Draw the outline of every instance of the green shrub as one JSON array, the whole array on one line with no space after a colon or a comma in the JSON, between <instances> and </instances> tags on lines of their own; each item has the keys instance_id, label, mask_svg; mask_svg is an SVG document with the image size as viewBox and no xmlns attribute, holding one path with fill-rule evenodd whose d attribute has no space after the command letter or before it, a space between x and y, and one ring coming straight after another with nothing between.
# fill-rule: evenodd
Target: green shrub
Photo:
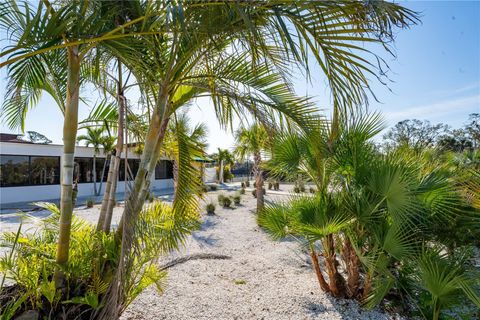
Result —
<instances>
[{"instance_id":1,"label":"green shrub","mask_svg":"<svg viewBox=\"0 0 480 320\"><path fill-rule=\"evenodd\" d=\"M210 186L210 190L212 191L216 191L218 188L219 187L215 184L211 184Z\"/></svg>"},{"instance_id":2,"label":"green shrub","mask_svg":"<svg viewBox=\"0 0 480 320\"><path fill-rule=\"evenodd\" d=\"M275 182L274 185L274 190L277 191L279 190L279 184L280 186L279 182Z\"/></svg>"},{"instance_id":3,"label":"green shrub","mask_svg":"<svg viewBox=\"0 0 480 320\"><path fill-rule=\"evenodd\" d=\"M232 199L229 197L224 197L223 202L223 207L227 208L231 207L232 203Z\"/></svg>"},{"instance_id":4,"label":"green shrub","mask_svg":"<svg viewBox=\"0 0 480 320\"><path fill-rule=\"evenodd\" d=\"M215 213L216 206L215 205L213 202L211 202L206 205L206 210L208 215L214 215Z\"/></svg>"},{"instance_id":5,"label":"green shrub","mask_svg":"<svg viewBox=\"0 0 480 320\"><path fill-rule=\"evenodd\" d=\"M250 181L248 180L245 181L245 186L248 187L250 187Z\"/></svg>"},{"instance_id":6,"label":"green shrub","mask_svg":"<svg viewBox=\"0 0 480 320\"><path fill-rule=\"evenodd\" d=\"M247 192L245 192L245 188L241 188L239 192L242 196L243 195Z\"/></svg>"},{"instance_id":7,"label":"green shrub","mask_svg":"<svg viewBox=\"0 0 480 320\"><path fill-rule=\"evenodd\" d=\"M314 194L316 191L316 189L312 187L310 187L309 190L310 193Z\"/></svg>"},{"instance_id":8,"label":"green shrub","mask_svg":"<svg viewBox=\"0 0 480 320\"><path fill-rule=\"evenodd\" d=\"M241 187L243 190L246 186L245 182L241 182Z\"/></svg>"},{"instance_id":9,"label":"green shrub","mask_svg":"<svg viewBox=\"0 0 480 320\"><path fill-rule=\"evenodd\" d=\"M92 208L93 207L95 203L94 199L87 199L86 203L86 207L88 208Z\"/></svg>"},{"instance_id":10,"label":"green shrub","mask_svg":"<svg viewBox=\"0 0 480 320\"><path fill-rule=\"evenodd\" d=\"M218 193L217 199L219 204L223 206L223 203L226 197L223 193L219 194Z\"/></svg>"},{"instance_id":11,"label":"green shrub","mask_svg":"<svg viewBox=\"0 0 480 320\"><path fill-rule=\"evenodd\" d=\"M300 193L300 188L296 186L295 186L293 190L295 194L296 193Z\"/></svg>"},{"instance_id":12,"label":"green shrub","mask_svg":"<svg viewBox=\"0 0 480 320\"><path fill-rule=\"evenodd\" d=\"M302 192L302 193L306 191L305 186L304 187L303 185L299 187L300 192Z\"/></svg>"},{"instance_id":13,"label":"green shrub","mask_svg":"<svg viewBox=\"0 0 480 320\"><path fill-rule=\"evenodd\" d=\"M239 205L241 201L241 195L239 194L232 197L232 198L235 205Z\"/></svg>"},{"instance_id":14,"label":"green shrub","mask_svg":"<svg viewBox=\"0 0 480 320\"><path fill-rule=\"evenodd\" d=\"M272 182L268 182L268 188L270 191L273 187L273 183Z\"/></svg>"},{"instance_id":15,"label":"green shrub","mask_svg":"<svg viewBox=\"0 0 480 320\"><path fill-rule=\"evenodd\" d=\"M256 189L253 189L251 193L252 193L253 197L257 198L255 197L257 197Z\"/></svg>"},{"instance_id":16,"label":"green shrub","mask_svg":"<svg viewBox=\"0 0 480 320\"><path fill-rule=\"evenodd\" d=\"M207 193L209 191L209 187L207 185L203 184L201 187L202 194L203 193Z\"/></svg>"}]
</instances>

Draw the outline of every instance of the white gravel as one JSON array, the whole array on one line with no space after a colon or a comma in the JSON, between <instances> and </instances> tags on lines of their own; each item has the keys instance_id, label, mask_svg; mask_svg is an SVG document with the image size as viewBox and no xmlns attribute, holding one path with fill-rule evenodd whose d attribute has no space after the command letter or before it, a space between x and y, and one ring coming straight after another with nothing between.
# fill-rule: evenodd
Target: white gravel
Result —
<instances>
[{"instance_id":1,"label":"white gravel","mask_svg":"<svg viewBox=\"0 0 480 320\"><path fill-rule=\"evenodd\" d=\"M172 267L169 271L168 283L162 296L150 287L131 304L123 315L121 320L141 319L296 319L398 319L399 317L384 314L378 311L364 311L355 302L334 299L320 290L317 280L306 255L301 252L299 244L293 241L274 242L256 225L254 210L256 201L248 191L242 198L243 205L234 209L225 209L217 207L216 216L205 216L202 228L191 236L184 250L171 256L172 258L198 253L209 253L230 255L232 260L194 260ZM267 195L267 200L277 200L279 196ZM208 194L215 202L218 192Z\"/></svg>"},{"instance_id":2,"label":"white gravel","mask_svg":"<svg viewBox=\"0 0 480 320\"><path fill-rule=\"evenodd\" d=\"M201 229L190 236L185 248L164 259L162 263L175 258L200 253L222 254L231 256L231 260L192 260L169 269L169 274L164 293L160 294L152 287L143 292L128 308L122 316L120 320L149 319L186 320L191 319L279 319L399 319L398 316L384 314L378 310L370 311L362 310L356 302L334 299L321 291L307 256L296 241L273 242L256 224L254 210L257 201L251 196L251 189L246 192L242 199L242 205L234 209L224 209L217 206L215 216L203 216L204 222ZM0 219L0 231L17 231L19 220L15 214L1 214ZM98 220L99 204L92 208L79 207L75 211L77 215L93 223ZM268 191L266 201L278 201L285 198L292 186L284 186L284 190L276 195ZM117 223L124 208L120 205L114 209L113 223ZM47 211L39 211L31 214L40 218L48 215ZM219 192L208 192L208 197L215 202ZM30 222L24 225L24 229L34 228L34 224Z\"/></svg>"}]
</instances>

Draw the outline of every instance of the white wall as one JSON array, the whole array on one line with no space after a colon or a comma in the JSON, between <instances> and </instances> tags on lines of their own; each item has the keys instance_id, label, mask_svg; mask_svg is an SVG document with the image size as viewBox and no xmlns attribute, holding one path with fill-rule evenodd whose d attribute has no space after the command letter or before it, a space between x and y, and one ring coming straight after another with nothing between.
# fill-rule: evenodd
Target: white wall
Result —
<instances>
[{"instance_id":1,"label":"white wall","mask_svg":"<svg viewBox=\"0 0 480 320\"><path fill-rule=\"evenodd\" d=\"M60 185L40 185L38 186L27 186L5 187L0 187L0 207L9 203L28 202L51 200L56 200L60 198ZM24 143L0 143L0 154L18 155L43 156L62 156L63 145L22 144ZM169 189L173 188L173 179L167 179L155 180L152 174L151 190L158 192L165 189ZM78 183L78 197L88 197L94 195L93 183ZM81 146L77 146L75 152L75 157L93 157L93 148L89 148ZM125 191L125 185L124 181L119 181L117 185L117 192L121 193ZM138 159L139 155L129 152L129 159ZM105 182L103 182L102 191L102 195L105 189ZM97 188L100 186L97 181Z\"/></svg>"}]
</instances>

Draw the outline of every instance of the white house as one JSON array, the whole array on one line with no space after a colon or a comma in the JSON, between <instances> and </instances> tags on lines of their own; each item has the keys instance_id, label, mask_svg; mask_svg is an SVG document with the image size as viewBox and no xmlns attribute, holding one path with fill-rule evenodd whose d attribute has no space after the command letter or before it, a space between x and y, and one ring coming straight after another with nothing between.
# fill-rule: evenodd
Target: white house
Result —
<instances>
[{"instance_id":1,"label":"white house","mask_svg":"<svg viewBox=\"0 0 480 320\"><path fill-rule=\"evenodd\" d=\"M0 208L13 203L52 200L57 200L60 196L60 166L63 146L51 144L37 144L24 141L15 134L0 134ZM77 146L75 152L75 170L78 183L78 197L88 197L94 195L93 172L93 148ZM171 161L164 158L159 161L155 170L155 175L152 175L151 190L155 192L173 188L173 174ZM132 152L128 153L128 167L135 176L140 161L139 156ZM98 188L105 161L105 155L101 152L97 157L96 164L97 188ZM125 161L121 161L119 180L117 186L117 192L125 192ZM105 183L108 173L108 164L103 176L102 194L105 188Z\"/></svg>"}]
</instances>

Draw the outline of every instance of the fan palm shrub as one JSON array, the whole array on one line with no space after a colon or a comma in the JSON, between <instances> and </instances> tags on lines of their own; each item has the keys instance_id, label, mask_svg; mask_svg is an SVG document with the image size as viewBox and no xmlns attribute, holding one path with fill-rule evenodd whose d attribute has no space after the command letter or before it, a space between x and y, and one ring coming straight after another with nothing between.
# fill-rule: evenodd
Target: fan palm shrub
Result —
<instances>
[{"instance_id":1,"label":"fan palm shrub","mask_svg":"<svg viewBox=\"0 0 480 320\"><path fill-rule=\"evenodd\" d=\"M418 289L406 290L423 283L423 288L430 292L435 307L434 320L438 315L441 304L432 289L444 287L441 282L447 275L439 271L442 263L422 252L422 244L447 249L447 244L441 240L432 225L444 224L455 219L468 219L477 211L462 199L462 192L446 173L427 167L419 157L402 157L397 153L381 155L369 141L383 127L379 115L357 115L348 119L339 115L336 122L320 122L317 130L301 136L288 135L278 139L273 158L269 165L274 172L296 176L301 173L309 177L318 189L314 196L294 198L284 204L270 205L259 215L258 221L275 239L291 235L307 241L321 289L337 297L355 298L371 308L378 304L394 290L405 299L414 302ZM463 289L457 286L456 294L463 292L478 306L478 294L467 264L451 275L465 280ZM319 242L323 251L324 268L315 253L315 247ZM428 279L434 272L440 272L438 278ZM458 248L449 255L454 255Z\"/></svg>"}]
</instances>

